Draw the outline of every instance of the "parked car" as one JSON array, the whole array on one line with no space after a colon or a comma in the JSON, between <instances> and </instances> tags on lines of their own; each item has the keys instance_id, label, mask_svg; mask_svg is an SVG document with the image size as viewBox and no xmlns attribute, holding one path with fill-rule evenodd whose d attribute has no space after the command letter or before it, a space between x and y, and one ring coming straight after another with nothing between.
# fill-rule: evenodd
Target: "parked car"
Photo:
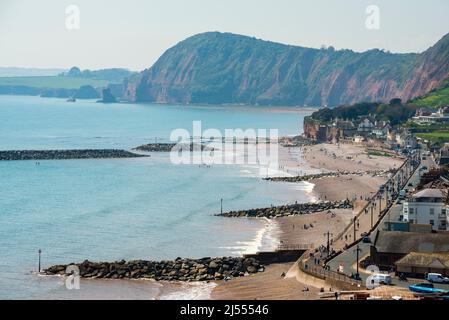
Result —
<instances>
[{"instance_id":1,"label":"parked car","mask_svg":"<svg viewBox=\"0 0 449 320\"><path fill-rule=\"evenodd\" d=\"M385 285L391 285L392 283L392 277L388 274L384 274L378 273L380 274L374 274L372 278L372 280L376 283L382 284Z\"/></svg>"},{"instance_id":2,"label":"parked car","mask_svg":"<svg viewBox=\"0 0 449 320\"><path fill-rule=\"evenodd\" d=\"M426 280L430 282L430 283L434 283L449 284L449 278L447 277L445 277L438 273L428 273L426 277Z\"/></svg>"},{"instance_id":3,"label":"parked car","mask_svg":"<svg viewBox=\"0 0 449 320\"><path fill-rule=\"evenodd\" d=\"M371 241L370 237L366 235L367 236L363 236L362 241L364 243L371 243Z\"/></svg>"}]
</instances>

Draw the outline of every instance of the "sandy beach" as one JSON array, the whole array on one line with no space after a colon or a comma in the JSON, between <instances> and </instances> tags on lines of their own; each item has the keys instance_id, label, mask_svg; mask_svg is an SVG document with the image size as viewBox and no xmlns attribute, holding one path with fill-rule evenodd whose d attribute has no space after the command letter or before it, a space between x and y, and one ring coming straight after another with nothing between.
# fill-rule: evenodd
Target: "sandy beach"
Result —
<instances>
[{"instance_id":1,"label":"sandy beach","mask_svg":"<svg viewBox=\"0 0 449 320\"><path fill-rule=\"evenodd\" d=\"M404 160L392 157L374 156L368 154L364 147L351 144L316 144L318 145L308 146L303 148L302 152L307 163L313 168L331 171L359 171L385 170L399 168L403 161Z\"/></svg>"},{"instance_id":2,"label":"sandy beach","mask_svg":"<svg viewBox=\"0 0 449 320\"><path fill-rule=\"evenodd\" d=\"M311 300L316 299L319 289L314 287L309 287L309 292L303 292L306 285L298 281L294 278L283 278L282 274L288 272L294 263L287 263L285 264L274 264L267 267L265 272L256 275L225 282L219 283L217 287L212 291L211 299L218 300Z\"/></svg>"},{"instance_id":3,"label":"sandy beach","mask_svg":"<svg viewBox=\"0 0 449 320\"><path fill-rule=\"evenodd\" d=\"M354 200L355 210L342 209L301 216L285 217L275 220L279 227L281 243L289 245L302 244L310 244L316 246L325 245L327 240L325 234L329 232L337 236L350 222L354 215L365 204L365 199L377 192L380 186L388 180L386 176L374 176L366 174L324 178L308 181L314 185L310 199L335 201L345 199ZM403 159L392 157L371 156L360 146L344 144L340 145L324 144L320 144L301 148L281 148L279 157L281 169L288 174L300 174L300 172L347 171L372 171L393 169L401 166ZM280 277L283 272L287 273L295 264L287 263L268 266L264 273L227 282L220 282L212 292L211 299L229 299L233 300L248 299L301 300L319 299L319 288L326 287L324 283L305 275L298 270L291 272L296 276L286 279ZM310 291L302 292L307 287Z\"/></svg>"}]
</instances>

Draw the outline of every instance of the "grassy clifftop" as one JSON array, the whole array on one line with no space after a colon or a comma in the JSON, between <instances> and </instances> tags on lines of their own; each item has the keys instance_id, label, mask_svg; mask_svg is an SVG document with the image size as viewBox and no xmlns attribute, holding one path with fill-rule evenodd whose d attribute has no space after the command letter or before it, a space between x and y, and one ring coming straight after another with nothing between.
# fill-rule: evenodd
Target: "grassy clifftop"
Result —
<instances>
[{"instance_id":1,"label":"grassy clifftop","mask_svg":"<svg viewBox=\"0 0 449 320\"><path fill-rule=\"evenodd\" d=\"M447 79L444 84L441 88L432 90L427 94L419 98L412 100L412 102L418 106L423 107L432 107L436 108L449 105L449 79Z\"/></svg>"}]
</instances>

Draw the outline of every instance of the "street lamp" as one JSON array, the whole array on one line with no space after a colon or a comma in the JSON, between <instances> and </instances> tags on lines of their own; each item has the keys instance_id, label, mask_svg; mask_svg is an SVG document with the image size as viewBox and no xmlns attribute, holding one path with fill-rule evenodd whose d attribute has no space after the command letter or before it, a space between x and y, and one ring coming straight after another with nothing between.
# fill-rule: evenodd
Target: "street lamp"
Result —
<instances>
[{"instance_id":1,"label":"street lamp","mask_svg":"<svg viewBox=\"0 0 449 320\"><path fill-rule=\"evenodd\" d=\"M359 245L357 245L356 250L356 273L355 277L357 281L358 280L360 279L359 266L359 254L362 250L360 249Z\"/></svg>"},{"instance_id":2,"label":"street lamp","mask_svg":"<svg viewBox=\"0 0 449 320\"><path fill-rule=\"evenodd\" d=\"M328 232L323 235L326 236L327 236L327 256L331 255L330 254L330 238L333 237L333 234L328 231Z\"/></svg>"},{"instance_id":3,"label":"street lamp","mask_svg":"<svg viewBox=\"0 0 449 320\"><path fill-rule=\"evenodd\" d=\"M356 232L358 231L356 227L357 219L357 217L354 217L354 222L353 220L354 228L354 238L353 240L355 243L356 239Z\"/></svg>"}]
</instances>

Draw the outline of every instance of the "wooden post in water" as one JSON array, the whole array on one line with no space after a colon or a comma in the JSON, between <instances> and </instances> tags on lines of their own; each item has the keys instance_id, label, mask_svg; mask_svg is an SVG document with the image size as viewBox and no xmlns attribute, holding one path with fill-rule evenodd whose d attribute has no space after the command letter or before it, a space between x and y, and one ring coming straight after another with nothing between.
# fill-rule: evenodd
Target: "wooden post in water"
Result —
<instances>
[{"instance_id":1,"label":"wooden post in water","mask_svg":"<svg viewBox=\"0 0 449 320\"><path fill-rule=\"evenodd\" d=\"M41 270L41 252L42 252L40 248L38 251L38 271L40 274Z\"/></svg>"},{"instance_id":2,"label":"wooden post in water","mask_svg":"<svg viewBox=\"0 0 449 320\"><path fill-rule=\"evenodd\" d=\"M221 198L221 210L220 211L222 215L223 213L223 198Z\"/></svg>"}]
</instances>

